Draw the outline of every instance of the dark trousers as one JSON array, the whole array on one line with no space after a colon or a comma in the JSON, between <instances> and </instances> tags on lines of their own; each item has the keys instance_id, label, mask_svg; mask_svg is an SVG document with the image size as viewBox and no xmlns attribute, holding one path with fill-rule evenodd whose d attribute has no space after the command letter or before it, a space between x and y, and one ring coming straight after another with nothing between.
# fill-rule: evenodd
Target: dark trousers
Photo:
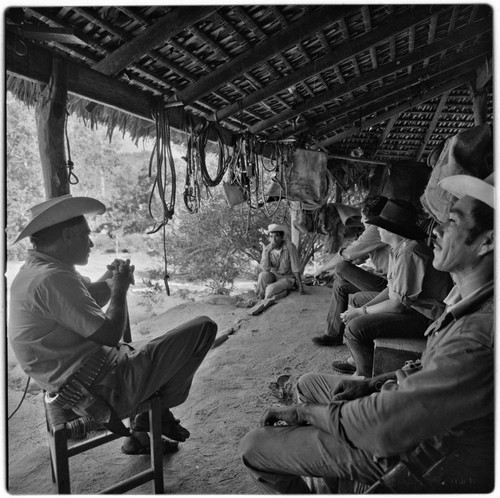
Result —
<instances>
[{"instance_id":1,"label":"dark trousers","mask_svg":"<svg viewBox=\"0 0 500 498\"><path fill-rule=\"evenodd\" d=\"M344 261L335 266L332 296L327 317L327 334L332 337L341 340L344 334L344 325L340 318L340 314L347 310L349 295L362 291L376 292L380 292L386 288L387 284L386 279L364 270L349 262Z\"/></svg>"},{"instance_id":2,"label":"dark trousers","mask_svg":"<svg viewBox=\"0 0 500 498\"><path fill-rule=\"evenodd\" d=\"M180 405L187 398L194 375L214 342L218 327L209 317L201 316L189 321L152 340L135 342L130 345L121 345L114 359L103 371L96 380L93 389L98 396L110 404L118 415L127 414L143 401L158 391L161 399L162 410L166 411L170 408Z\"/></svg>"},{"instance_id":3,"label":"dark trousers","mask_svg":"<svg viewBox=\"0 0 500 498\"><path fill-rule=\"evenodd\" d=\"M350 320L345 329L345 338L356 364L357 374L368 377L372 376L374 348L374 339L381 337L391 338L398 337L415 338L422 337L431 320L409 307L405 313L382 313L362 315ZM351 296L351 304L355 307L360 307L373 299L374 294L369 292L361 292Z\"/></svg>"}]
</instances>

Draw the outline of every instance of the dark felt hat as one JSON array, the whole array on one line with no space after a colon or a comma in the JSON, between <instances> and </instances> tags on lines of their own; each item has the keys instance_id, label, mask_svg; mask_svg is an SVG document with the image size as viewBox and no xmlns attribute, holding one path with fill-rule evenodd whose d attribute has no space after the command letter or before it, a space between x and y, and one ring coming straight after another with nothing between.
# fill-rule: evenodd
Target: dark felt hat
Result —
<instances>
[{"instance_id":1,"label":"dark felt hat","mask_svg":"<svg viewBox=\"0 0 500 498\"><path fill-rule=\"evenodd\" d=\"M365 222L383 228L391 232L406 238L416 240L421 240L426 238L426 233L417 226L418 218L417 210L407 201L403 201L398 199L388 200L388 201L379 215Z\"/></svg>"}]
</instances>

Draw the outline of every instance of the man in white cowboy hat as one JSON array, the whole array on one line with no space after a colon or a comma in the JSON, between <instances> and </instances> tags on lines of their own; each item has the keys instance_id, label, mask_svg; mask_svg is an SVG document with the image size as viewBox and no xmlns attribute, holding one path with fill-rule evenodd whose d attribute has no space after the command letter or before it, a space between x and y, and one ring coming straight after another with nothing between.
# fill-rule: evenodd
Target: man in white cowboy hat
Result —
<instances>
[{"instance_id":1,"label":"man in white cowboy hat","mask_svg":"<svg viewBox=\"0 0 500 498\"><path fill-rule=\"evenodd\" d=\"M93 244L85 215L104 214L105 206L98 200L86 197L73 197L69 194L49 200L31 208L31 218L15 242L29 236L34 247L11 285L10 314L8 331L11 345L22 369L47 392L47 400L66 406L81 415L91 415L119 431L125 428L118 420L156 392L160 394L162 406L162 434L175 441L184 441L190 434L174 417L170 409L182 403L187 398L194 374L214 341L218 326L207 317L198 317L146 343L132 345L121 342L128 323L126 295L133 278L134 269L129 260L115 260L98 282L91 284L76 272L75 265L86 265ZM131 425L136 434L148 431L149 423L146 413L136 417ZM67 391L73 384L83 386L78 400L70 397ZM136 445L137 441L130 439L123 448L125 452L142 452ZM175 448L177 443L163 444L166 451ZM107 310L101 308L109 302Z\"/></svg>"},{"instance_id":2,"label":"man in white cowboy hat","mask_svg":"<svg viewBox=\"0 0 500 498\"><path fill-rule=\"evenodd\" d=\"M288 233L288 229L285 225L279 224L269 224L267 232L269 235L270 243L263 248L260 266L262 271L259 273L257 287L258 299L280 298L286 296L289 290L297 284L300 294L304 293L301 274L300 262L297 249L293 243L284 236Z\"/></svg>"},{"instance_id":3,"label":"man in white cowboy hat","mask_svg":"<svg viewBox=\"0 0 500 498\"><path fill-rule=\"evenodd\" d=\"M265 493L283 493L304 494L312 491L303 476L323 477L332 491L339 478L347 478L374 486L370 491L400 493L491 493L494 486L494 364L494 212L495 194L492 175L484 180L459 174L440 181L441 187L459 198L451 208L449 220L435 229L434 265L439 271L450 272L456 285L446 299L447 309L426 331L428 342L419 368L409 373L403 369L368 379L316 373L306 374L299 379L297 388L300 404L268 409L261 418L261 427L247 434L239 446L243 462L258 487Z\"/></svg>"}]
</instances>

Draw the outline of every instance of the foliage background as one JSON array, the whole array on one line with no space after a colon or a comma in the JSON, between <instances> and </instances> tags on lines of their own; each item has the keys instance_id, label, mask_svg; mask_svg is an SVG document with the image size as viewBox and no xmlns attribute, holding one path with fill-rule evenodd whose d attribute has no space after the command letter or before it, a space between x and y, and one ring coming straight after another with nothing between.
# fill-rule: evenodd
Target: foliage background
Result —
<instances>
[{"instance_id":1,"label":"foliage background","mask_svg":"<svg viewBox=\"0 0 500 498\"><path fill-rule=\"evenodd\" d=\"M157 278L162 279L164 270L164 255L167 254L168 272L184 276L188 281L204 282L216 293L228 293L237 277L255 278L262 245L268 241L264 230L270 222L289 222L288 209L284 201L271 220L263 210L251 209L245 204L231 208L227 205L221 184L207 191L202 189L201 210L193 215L185 208L182 198L185 180L185 163L186 144L171 144L177 172L177 200L174 217L164 231L148 235L154 224L147 208L154 179L149 177L149 164L153 141L143 141L136 146L126 137L115 134L110 141L104 128L91 129L70 115L68 119L68 133L74 170L79 182L71 187L72 195L95 196L107 205L107 213L89 221L96 232L99 249L119 252L125 249L129 251L144 250L157 258ZM23 260L30 245L27 240L11 245L17 234L28 218L26 214L29 207L45 200L42 172L39 157L34 110L15 99L8 92L6 102L6 247L8 260ZM209 172L215 173L217 157L213 154L206 154ZM263 182L268 185L272 177L268 173ZM153 201L153 213L157 207Z\"/></svg>"}]
</instances>

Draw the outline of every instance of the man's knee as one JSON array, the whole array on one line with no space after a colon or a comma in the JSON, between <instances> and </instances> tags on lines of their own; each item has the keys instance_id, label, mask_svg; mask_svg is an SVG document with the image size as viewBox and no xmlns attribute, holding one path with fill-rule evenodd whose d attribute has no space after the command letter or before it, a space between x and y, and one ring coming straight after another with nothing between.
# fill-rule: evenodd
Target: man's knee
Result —
<instances>
[{"instance_id":1,"label":"man's knee","mask_svg":"<svg viewBox=\"0 0 500 498\"><path fill-rule=\"evenodd\" d=\"M272 272L267 271L263 271L259 273L258 278L258 282L260 283L267 284L272 283L276 281L276 277L275 276Z\"/></svg>"},{"instance_id":2,"label":"man's knee","mask_svg":"<svg viewBox=\"0 0 500 498\"><path fill-rule=\"evenodd\" d=\"M297 393L300 401L302 402L306 402L311 399L311 393L313 389L316 384L315 380L316 374L312 372L304 374L298 379L296 386Z\"/></svg>"},{"instance_id":3,"label":"man's knee","mask_svg":"<svg viewBox=\"0 0 500 498\"><path fill-rule=\"evenodd\" d=\"M336 278L343 278L344 273L350 269L354 266L353 264L347 261L340 261L335 267L334 274Z\"/></svg>"},{"instance_id":4,"label":"man's knee","mask_svg":"<svg viewBox=\"0 0 500 498\"><path fill-rule=\"evenodd\" d=\"M376 328L374 328L375 324L373 322L370 317L365 315L353 319L346 325L344 335L347 341L361 344L365 344L372 343L374 336Z\"/></svg>"},{"instance_id":5,"label":"man's knee","mask_svg":"<svg viewBox=\"0 0 500 498\"><path fill-rule=\"evenodd\" d=\"M259 442L261 439L262 428L258 428L252 430L245 435L241 440L239 446L239 453L245 465L251 465L253 460L253 456L257 447L259 446Z\"/></svg>"}]
</instances>

